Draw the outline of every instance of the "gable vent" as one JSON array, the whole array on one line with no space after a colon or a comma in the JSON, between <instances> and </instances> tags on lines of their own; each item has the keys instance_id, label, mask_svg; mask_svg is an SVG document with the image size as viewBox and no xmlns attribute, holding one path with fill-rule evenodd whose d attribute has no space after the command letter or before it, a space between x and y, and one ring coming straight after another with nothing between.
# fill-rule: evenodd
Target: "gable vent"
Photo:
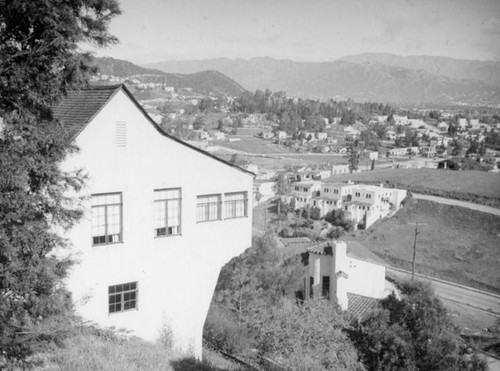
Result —
<instances>
[{"instance_id":1,"label":"gable vent","mask_svg":"<svg viewBox=\"0 0 500 371\"><path fill-rule=\"evenodd\" d=\"M126 147L127 141L126 123L124 122L116 122L115 133L115 142L117 147Z\"/></svg>"}]
</instances>

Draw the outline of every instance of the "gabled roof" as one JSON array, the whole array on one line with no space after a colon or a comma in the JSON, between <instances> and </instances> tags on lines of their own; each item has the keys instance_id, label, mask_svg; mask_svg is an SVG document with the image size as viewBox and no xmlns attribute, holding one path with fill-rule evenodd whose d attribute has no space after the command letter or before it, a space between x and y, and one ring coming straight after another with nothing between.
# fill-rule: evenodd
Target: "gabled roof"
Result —
<instances>
[{"instance_id":1,"label":"gabled roof","mask_svg":"<svg viewBox=\"0 0 500 371\"><path fill-rule=\"evenodd\" d=\"M120 90L121 85L110 85L106 86L95 86L90 88L79 90L74 90L68 91L67 95L62 99L58 105L52 108L52 113L54 118L62 122L67 133L69 141L75 139L76 137L116 93Z\"/></svg>"},{"instance_id":2,"label":"gabled roof","mask_svg":"<svg viewBox=\"0 0 500 371\"><path fill-rule=\"evenodd\" d=\"M68 91L67 95L56 106L52 107L53 118L60 121L67 132L68 140L72 141L77 137L94 118L119 91L123 91L131 100L135 106L139 109L150 123L161 135L225 164L255 177L255 174L210 154L204 150L200 149L164 132L147 113L123 83L119 85L91 86L83 89Z\"/></svg>"}]
</instances>

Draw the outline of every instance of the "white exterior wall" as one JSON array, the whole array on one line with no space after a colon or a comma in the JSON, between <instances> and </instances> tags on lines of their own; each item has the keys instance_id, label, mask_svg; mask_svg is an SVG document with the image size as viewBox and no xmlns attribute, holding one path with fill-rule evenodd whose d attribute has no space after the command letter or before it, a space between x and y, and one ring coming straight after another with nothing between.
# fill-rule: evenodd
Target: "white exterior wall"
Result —
<instances>
[{"instance_id":1,"label":"white exterior wall","mask_svg":"<svg viewBox=\"0 0 500 371\"><path fill-rule=\"evenodd\" d=\"M385 281L385 267L383 266L347 256L348 263L347 274L348 274L347 285L347 292L363 296L380 299L384 297Z\"/></svg>"},{"instance_id":2,"label":"white exterior wall","mask_svg":"<svg viewBox=\"0 0 500 371\"><path fill-rule=\"evenodd\" d=\"M228 260L242 252L251 245L252 197L252 176L220 162L160 134L123 91L119 91L75 140L81 150L66 161L64 169L83 168L89 175L83 195L117 192L122 192L123 214L122 243L92 246L89 199L84 204L86 213L79 224L65 235L73 244L72 251L79 262L73 267L66 286L72 293L77 312L85 318L100 325L126 329L145 340L156 340L160 334L163 326L169 326L173 332L176 347L201 357L203 327L220 269ZM196 204L198 195L227 193L246 190L248 199L247 217L235 219L196 223ZM182 235L154 238L153 211L154 189L181 187L182 196L181 211ZM108 314L108 286L138 281L138 309ZM115 125L117 121L125 122L127 132L126 147L117 147L115 143Z\"/></svg>"}]
</instances>

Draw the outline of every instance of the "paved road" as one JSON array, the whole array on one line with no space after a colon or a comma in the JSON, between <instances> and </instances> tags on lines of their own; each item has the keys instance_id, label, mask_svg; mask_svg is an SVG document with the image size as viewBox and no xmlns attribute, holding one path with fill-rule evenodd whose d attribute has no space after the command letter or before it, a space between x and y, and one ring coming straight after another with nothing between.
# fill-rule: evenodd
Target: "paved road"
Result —
<instances>
[{"instance_id":1,"label":"paved road","mask_svg":"<svg viewBox=\"0 0 500 371\"><path fill-rule=\"evenodd\" d=\"M500 216L500 209L483 205L473 203L469 202L451 199L435 196L420 194L416 193L412 193L413 198L427 200L444 204L458 206L471 209L480 211Z\"/></svg>"},{"instance_id":2,"label":"paved road","mask_svg":"<svg viewBox=\"0 0 500 371\"><path fill-rule=\"evenodd\" d=\"M435 279L428 277L417 275L419 279L427 280L431 282L436 294L443 299L453 301L474 308L485 311L500 317L500 296L471 288ZM392 275L402 278L411 278L411 273L400 270L396 270L392 268L388 268L388 272Z\"/></svg>"}]
</instances>

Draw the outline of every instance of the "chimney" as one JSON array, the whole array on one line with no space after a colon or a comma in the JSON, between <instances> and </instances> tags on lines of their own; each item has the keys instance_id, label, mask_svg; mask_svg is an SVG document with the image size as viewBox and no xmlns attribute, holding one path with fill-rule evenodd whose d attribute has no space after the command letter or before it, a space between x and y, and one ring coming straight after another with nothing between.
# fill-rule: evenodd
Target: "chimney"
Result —
<instances>
[{"instance_id":1,"label":"chimney","mask_svg":"<svg viewBox=\"0 0 500 371\"><path fill-rule=\"evenodd\" d=\"M332 270L331 268L332 276L331 280L332 282L330 296L331 298L335 297L339 306L343 310L347 310L348 305L347 290L347 281L348 277L347 272L347 268L346 243L342 241L333 241L330 242L332 249Z\"/></svg>"}]
</instances>

